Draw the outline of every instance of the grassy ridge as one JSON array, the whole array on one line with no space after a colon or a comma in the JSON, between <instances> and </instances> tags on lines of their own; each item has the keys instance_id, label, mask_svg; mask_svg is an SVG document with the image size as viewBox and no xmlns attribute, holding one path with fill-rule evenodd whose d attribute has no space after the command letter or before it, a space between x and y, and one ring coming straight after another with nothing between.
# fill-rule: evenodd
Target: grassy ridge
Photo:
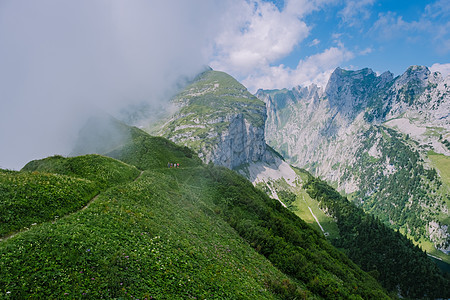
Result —
<instances>
[{"instance_id":1,"label":"grassy ridge","mask_svg":"<svg viewBox=\"0 0 450 300\"><path fill-rule=\"evenodd\" d=\"M8 171L0 169L0 237L5 236L19 230L32 224L52 220L57 216L61 216L81 208L95 195L99 192L100 188L95 182L85 179L69 177L70 176L33 172L26 172Z\"/></svg>"},{"instance_id":2,"label":"grassy ridge","mask_svg":"<svg viewBox=\"0 0 450 300\"><path fill-rule=\"evenodd\" d=\"M63 217L53 223L47 222L0 243L0 298L64 298L102 298L213 299L276 299L327 298L378 299L387 297L376 281L362 271L307 224L256 189L242 177L227 169L202 165L189 149L180 147L162 138L153 138L135 129L133 140L109 154L147 170L135 181L116 183L102 192L88 208ZM50 158L40 162L41 168L55 168L64 165L60 158ZM167 161L180 162L180 169L167 169ZM92 181L60 175L50 175L78 181ZM86 156L79 159L96 160L98 156ZM43 174L22 171L17 174ZM85 174L91 178L103 175ZM123 167L111 162L111 166ZM134 168L125 168L134 173Z\"/></svg>"},{"instance_id":3,"label":"grassy ridge","mask_svg":"<svg viewBox=\"0 0 450 300\"><path fill-rule=\"evenodd\" d=\"M106 154L106 155L120 160L129 164L133 165L142 170L146 169L163 168L167 168L167 163L179 163L181 167L189 167L201 165L201 161L193 151L186 147L181 147L170 141L161 137L154 137L136 128L132 128L131 137L130 141L124 145Z\"/></svg>"},{"instance_id":4,"label":"grassy ridge","mask_svg":"<svg viewBox=\"0 0 450 300\"><path fill-rule=\"evenodd\" d=\"M139 170L135 167L114 159L95 154L91 154L89 155L67 158L60 156L54 156L39 160L32 161L25 165L22 170L27 171L34 171L61 174L88 179L98 184L100 188L103 188L132 180L139 175Z\"/></svg>"},{"instance_id":5,"label":"grassy ridge","mask_svg":"<svg viewBox=\"0 0 450 300\"><path fill-rule=\"evenodd\" d=\"M270 283L289 279L261 256L255 255L254 251L224 222L219 219L202 201L204 197L201 188L186 194L186 189L179 185L174 175L148 171L136 182L116 186L104 193L87 209L59 220L54 224L48 223L7 241L0 246L0 272L5 275L0 277L0 296L5 297L9 291L11 297L22 298L31 295L35 298L78 298L85 297L93 299L103 298L176 299L222 299L227 298L270 299L279 298L268 287Z\"/></svg>"}]
</instances>

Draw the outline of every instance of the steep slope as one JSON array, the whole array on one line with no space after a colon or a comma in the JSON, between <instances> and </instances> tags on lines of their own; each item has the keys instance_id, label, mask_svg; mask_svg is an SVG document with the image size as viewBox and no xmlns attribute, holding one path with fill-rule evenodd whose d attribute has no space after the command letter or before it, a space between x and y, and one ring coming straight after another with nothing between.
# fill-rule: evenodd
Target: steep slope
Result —
<instances>
[{"instance_id":1,"label":"steep slope","mask_svg":"<svg viewBox=\"0 0 450 300\"><path fill-rule=\"evenodd\" d=\"M319 200L310 197L306 190L306 186L309 181L309 176L301 171L292 169L277 152L266 145L266 159L250 160L232 168L246 177L258 188L265 192L272 198L277 200L283 206L293 210L297 215L306 220L334 242L339 240L339 246L349 253L359 253L357 247L367 255L367 249L348 241L345 237L355 235L347 227L341 228L336 222L336 216L332 216L321 210ZM423 252L417 249L405 238L390 230L384 225L374 222L389 239L384 242L385 248L376 250L382 254L373 259L369 257L354 257L367 271L371 271L374 275L379 274L380 281L393 293L399 292L404 296L446 295L439 292L446 283L439 271L428 259ZM331 133L347 126L359 115L364 123L365 102L377 96L380 88L388 89L393 76L387 73L378 78L372 71L367 69L356 73L359 82L365 82L369 83L375 80L371 87L365 89L371 91L372 95L362 100L358 99L347 101L346 97L338 93L332 96L330 87L330 98L332 98L333 110L340 111L340 115L324 124ZM414 278L419 278L423 281L422 285L410 288L410 282L403 277L396 276L391 269L387 269L383 256L388 256L399 262L398 267L412 273ZM351 73L339 69L336 76L344 76L337 82L349 86L346 91L342 90L344 95L355 93L363 97L365 91L361 89L356 90L350 86L353 79ZM196 120L200 125L210 122L209 117L204 118L201 109L192 109L193 104L189 102L185 106L189 111L189 119ZM201 96L210 97L214 91L213 84L206 85L201 81L195 81L196 86L205 91ZM319 95L321 91L314 86L309 89L301 91L306 95L310 95L320 101ZM424 268L417 270L403 260L420 261ZM379 239L377 227L371 227L367 235L374 239ZM222 151L214 146L220 145L220 140L207 140L213 145L208 151ZM197 127L188 128L184 128L194 141ZM215 101L222 103L223 99L211 100L209 104L201 103L208 109L215 106ZM366 220L376 220L370 215L366 215L358 210L359 218ZM364 223L359 225L353 224L357 231L368 231ZM389 252L389 247L401 248L405 252L397 252L393 255ZM239 107L239 101L230 98L231 103L228 105ZM175 117L162 126L169 126L177 122ZM345 102L351 109L340 107L339 102ZM287 106L282 97L278 104ZM356 208L349 203L347 209L352 210ZM319 105L310 108L313 114ZM216 88L220 81L218 80L213 82ZM192 92L188 87L183 93ZM433 283L441 282L434 288ZM247 92L243 88L244 99ZM162 125L156 124L154 129ZM235 135L238 137L246 132ZM220 112L226 114L229 112Z\"/></svg>"},{"instance_id":2,"label":"steep slope","mask_svg":"<svg viewBox=\"0 0 450 300\"><path fill-rule=\"evenodd\" d=\"M377 76L372 70L348 71L336 68L324 90L314 85L287 90L259 91L257 96L267 104L266 138L269 145L281 153L293 165L304 168L325 179L341 191L351 195L353 201L394 228L399 229L413 237L429 250L430 241L439 249L447 253L450 248L448 226L449 185L442 178L441 173L433 170L428 151L433 150L448 156L450 152L446 146L446 140L450 138L450 77L443 79L439 73L432 73L425 67L413 66L397 79L387 72ZM449 257L440 252L444 260Z\"/></svg>"},{"instance_id":3,"label":"steep slope","mask_svg":"<svg viewBox=\"0 0 450 300\"><path fill-rule=\"evenodd\" d=\"M82 208L96 195L107 187L133 180L140 174L137 168L111 158L98 155L88 155L83 157L65 158L61 156L55 156L29 162L20 172L2 170L0 174L0 222L0 238L31 225L56 219Z\"/></svg>"},{"instance_id":4,"label":"steep slope","mask_svg":"<svg viewBox=\"0 0 450 300\"><path fill-rule=\"evenodd\" d=\"M280 202L286 207L309 224L345 253L363 269L379 280L386 289L403 297L412 298L447 298L450 294L448 276L442 273L423 251L400 233L389 228L377 218L357 207L342 196L330 186L301 169L291 168L285 162L277 166L269 166L265 165L263 171L259 164L248 166L249 173L259 172L254 182L257 187Z\"/></svg>"},{"instance_id":5,"label":"steep slope","mask_svg":"<svg viewBox=\"0 0 450 300\"><path fill-rule=\"evenodd\" d=\"M194 150L205 163L212 162L230 168L234 168L245 163L264 160L267 153L264 136L264 127L266 116L266 112L264 103L248 92L246 88L229 75L222 72L209 70L201 74L179 93L172 101L178 109L167 119L151 125L150 132L163 136L180 145L186 145Z\"/></svg>"},{"instance_id":6,"label":"steep slope","mask_svg":"<svg viewBox=\"0 0 450 300\"><path fill-rule=\"evenodd\" d=\"M43 223L0 243L0 297L22 298L32 296L38 298L129 298L150 299L199 298L230 299L342 298L384 299L388 297L374 279L362 271L345 256L334 248L310 227L275 201L262 194L243 178L228 169L203 165L191 152L164 139L151 137L137 129L129 129L133 137L110 154L145 171L140 176L128 181L118 181L102 190L87 208L50 222ZM30 163L30 168L50 170L85 178L104 178L95 169L96 155L64 159L57 157ZM75 168L72 160L92 161L93 168L89 171ZM181 168L167 168L167 161L182 161ZM45 192L45 181L35 185ZM22 170L20 174L44 174L37 171L31 173ZM121 164L110 163L120 170Z\"/></svg>"}]
</instances>

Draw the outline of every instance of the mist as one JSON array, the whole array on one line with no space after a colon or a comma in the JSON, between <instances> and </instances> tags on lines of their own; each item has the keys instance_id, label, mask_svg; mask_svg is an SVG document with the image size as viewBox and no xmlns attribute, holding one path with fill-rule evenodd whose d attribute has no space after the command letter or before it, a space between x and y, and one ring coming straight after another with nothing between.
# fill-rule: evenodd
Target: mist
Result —
<instances>
[{"instance_id":1,"label":"mist","mask_svg":"<svg viewBox=\"0 0 450 300\"><path fill-rule=\"evenodd\" d=\"M219 0L161 1L131 0L78 0L74 1L54 0L27 1L3 0L0 4L0 168L19 169L30 160L57 154L67 155L71 151L79 130L89 117L96 111L106 112L117 117L129 107L163 107L175 90L181 78L190 78L207 66L212 50L212 40L217 30L220 8Z\"/></svg>"}]
</instances>

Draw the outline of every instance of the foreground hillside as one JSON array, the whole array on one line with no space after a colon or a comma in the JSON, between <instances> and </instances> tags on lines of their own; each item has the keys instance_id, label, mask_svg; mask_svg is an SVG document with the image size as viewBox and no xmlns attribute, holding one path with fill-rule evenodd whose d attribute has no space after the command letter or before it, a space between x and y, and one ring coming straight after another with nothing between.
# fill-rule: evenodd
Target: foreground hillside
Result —
<instances>
[{"instance_id":1,"label":"foreground hillside","mask_svg":"<svg viewBox=\"0 0 450 300\"><path fill-rule=\"evenodd\" d=\"M48 204L37 204L28 210L19 210L14 219L26 219L36 224L29 229L0 242L0 298L109 298L168 299L245 298L254 299L347 298L380 299L388 297L373 278L362 271L344 255L331 246L324 238L303 221L255 188L245 179L228 169L203 165L189 149L180 147L162 138L154 138L134 128L129 130L133 139L108 154L126 163L95 155L70 158L55 157L31 162L22 172L14 172L16 182L1 181L1 194L13 185L24 180L19 177L48 176L92 183L94 187L91 197L57 217L50 214L48 221L30 216L31 211L45 211ZM1 197L2 201L8 200L11 207L20 206L29 199L34 199L37 190L51 203L60 199L58 195L46 194L49 181L42 180L24 184L27 188L20 192L21 198ZM181 168L167 168L167 162L180 163ZM106 167L99 169L95 167L98 160L104 160ZM63 208L71 203L59 203ZM1 222L2 229L8 222Z\"/></svg>"}]
</instances>

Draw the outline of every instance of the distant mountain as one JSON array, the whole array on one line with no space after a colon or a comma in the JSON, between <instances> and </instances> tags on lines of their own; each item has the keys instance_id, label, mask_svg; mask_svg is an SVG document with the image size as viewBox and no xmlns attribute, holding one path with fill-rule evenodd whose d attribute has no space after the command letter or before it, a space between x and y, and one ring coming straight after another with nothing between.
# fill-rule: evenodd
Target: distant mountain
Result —
<instances>
[{"instance_id":1,"label":"distant mountain","mask_svg":"<svg viewBox=\"0 0 450 300\"><path fill-rule=\"evenodd\" d=\"M266 148L264 132L264 126L266 118L266 111L265 104L247 91L245 87L228 74L211 70L202 73L183 89L172 101L176 108L167 118L151 124L147 130L152 133L163 136L180 145L186 145L198 153L200 158L206 163L210 162L230 168L235 168L243 164L259 161L273 161L272 152Z\"/></svg>"},{"instance_id":2,"label":"distant mountain","mask_svg":"<svg viewBox=\"0 0 450 300\"><path fill-rule=\"evenodd\" d=\"M351 198L353 202L381 219L384 223L411 236L428 251L449 261L450 239L448 228L450 221L448 210L450 201L450 184L448 171L450 164L450 77L444 78L438 73L431 73L426 67L412 66L403 74L395 78L388 72L378 75L371 70L348 71L338 68L332 74L325 89L313 85L286 90L258 90L257 97L266 103L268 116L265 130L267 143L285 157L289 163L306 169L324 179ZM434 247L442 251L437 253Z\"/></svg>"}]
</instances>

